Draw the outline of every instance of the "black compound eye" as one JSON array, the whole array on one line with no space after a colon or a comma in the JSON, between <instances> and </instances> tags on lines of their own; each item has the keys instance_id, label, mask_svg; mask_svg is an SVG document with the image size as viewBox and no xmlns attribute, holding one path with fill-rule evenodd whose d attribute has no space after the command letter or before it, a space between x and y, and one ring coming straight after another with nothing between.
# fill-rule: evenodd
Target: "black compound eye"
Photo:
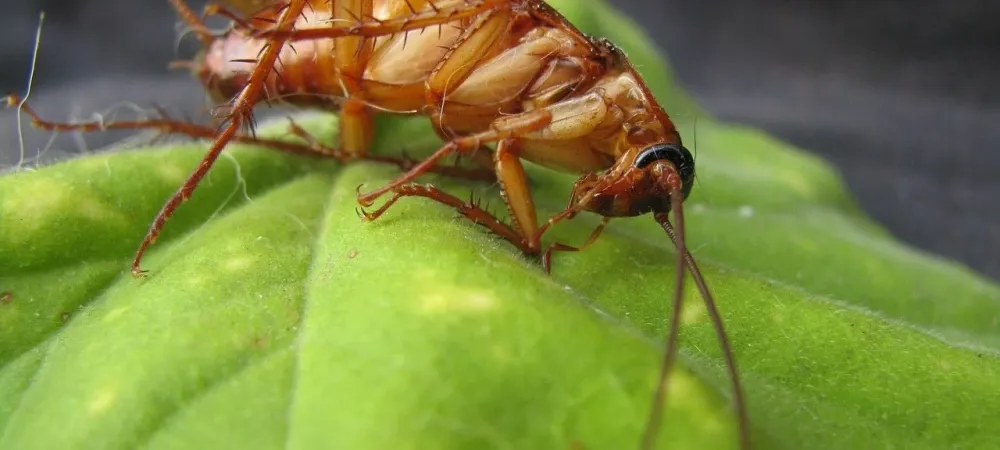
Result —
<instances>
[{"instance_id":1,"label":"black compound eye","mask_svg":"<svg viewBox=\"0 0 1000 450\"><path fill-rule=\"evenodd\" d=\"M695 174L695 166L693 158L690 152L683 146L679 144L657 144L644 149L637 157L634 163L634 167L639 168L644 168L656 161L665 160L669 162L677 168L683 184L682 188L683 196L686 200L692 188Z\"/></svg>"}]
</instances>

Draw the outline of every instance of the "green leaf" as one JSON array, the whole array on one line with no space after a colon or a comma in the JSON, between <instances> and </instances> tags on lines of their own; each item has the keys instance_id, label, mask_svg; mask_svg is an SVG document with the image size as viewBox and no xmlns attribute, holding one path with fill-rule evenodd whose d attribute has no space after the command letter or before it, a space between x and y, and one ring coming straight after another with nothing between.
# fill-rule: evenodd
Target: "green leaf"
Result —
<instances>
[{"instance_id":1,"label":"green leaf","mask_svg":"<svg viewBox=\"0 0 1000 450\"><path fill-rule=\"evenodd\" d=\"M372 163L335 164L234 144L168 226L144 263L152 277L138 282L127 273L128 263L151 218L200 158L205 146L190 144L94 155L0 178L0 289L14 296L0 307L0 448L566 448L575 441L590 449L634 447L640 437L655 382L672 281L673 251L666 236L647 217L614 221L599 241L582 253L558 254L551 278L508 245L435 203L405 198L374 224L355 217L355 187L386 184L399 171ZM754 438L760 448L989 448L1000 431L992 411L1000 399L1000 289L959 266L902 246L860 213L834 172L826 164L760 132L712 121L678 87L644 35L601 2L552 1L587 32L607 36L623 47L687 135L697 114L699 181L687 205L689 243L719 301L748 394ZM682 360L672 385L660 443L672 448L732 448L736 436L720 352L700 299L689 291L682 335ZM424 154L440 144L423 119L380 120L376 152ZM562 208L574 177L531 167L532 186L543 217ZM583 240L598 220L588 215L557 227L550 239L572 243ZM496 188L431 176L428 181L465 196L471 187L499 206ZM335 119L322 114L296 120L329 142L335 134ZM283 135L284 122L267 125L261 134Z\"/></svg>"}]
</instances>

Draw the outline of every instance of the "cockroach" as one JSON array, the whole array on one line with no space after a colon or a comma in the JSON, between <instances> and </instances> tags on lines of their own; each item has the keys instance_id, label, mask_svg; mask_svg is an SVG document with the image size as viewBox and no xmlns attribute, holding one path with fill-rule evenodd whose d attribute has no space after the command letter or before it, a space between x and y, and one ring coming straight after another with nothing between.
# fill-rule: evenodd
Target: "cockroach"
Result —
<instances>
[{"instance_id":1,"label":"cockroach","mask_svg":"<svg viewBox=\"0 0 1000 450\"><path fill-rule=\"evenodd\" d=\"M198 58L187 65L215 99L228 100L222 124L217 130L168 119L130 122L59 124L42 120L28 108L35 125L48 130L153 129L215 139L201 163L158 213L135 255L131 272L140 277L142 257L177 207L190 196L229 141L253 141L284 151L330 156L344 160L365 159L373 137L375 114L425 115L445 144L429 157L404 169L405 173L383 187L358 194L362 217L374 221L402 197L422 197L448 205L533 257L540 257L547 273L553 252L581 250L596 239L611 218L651 214L677 248L676 280L671 320L657 388L641 447L653 448L664 405L668 376L676 356L685 269L689 271L705 303L722 348L732 386L741 448L750 448L748 420L739 377L720 314L698 266L685 245L683 203L692 190L696 167L676 128L625 55L609 40L588 37L542 0L228 0L205 11L232 19L232 28L214 34L182 0L168 0L206 48ZM321 149L318 144L302 146L248 136L253 126L252 108L262 101L338 111L341 130L337 149ZM412 183L450 156L468 156L493 169L511 220L509 225L478 206L429 185ZM521 160L530 161L554 170L579 174L566 209L540 225ZM541 237L554 223L572 218L586 210L605 218L580 248L553 242L542 252ZM365 210L386 193L391 197L375 211ZM15 95L7 103L27 107ZM485 153L491 160L474 157ZM672 212L676 226L667 219Z\"/></svg>"}]
</instances>

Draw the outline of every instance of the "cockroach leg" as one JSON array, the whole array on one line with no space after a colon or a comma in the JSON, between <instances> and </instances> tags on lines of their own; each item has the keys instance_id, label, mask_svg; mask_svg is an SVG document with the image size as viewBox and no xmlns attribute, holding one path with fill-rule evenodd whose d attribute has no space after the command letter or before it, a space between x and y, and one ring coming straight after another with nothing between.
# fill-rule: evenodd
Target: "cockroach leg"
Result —
<instances>
[{"instance_id":1,"label":"cockroach leg","mask_svg":"<svg viewBox=\"0 0 1000 450\"><path fill-rule=\"evenodd\" d=\"M351 155L360 156L367 152L371 145L374 135L374 123L370 112L365 104L356 97L352 97L345 101L340 112L340 137L341 147Z\"/></svg>"},{"instance_id":2,"label":"cockroach leg","mask_svg":"<svg viewBox=\"0 0 1000 450\"><path fill-rule=\"evenodd\" d=\"M393 194L382 206L372 212L368 212L361 208L360 215L367 221L374 221L383 214L399 199L403 197L424 197L454 208L462 215L508 241L527 255L537 255L537 247L532 247L514 228L498 219L491 213L482 208L475 201L465 201L431 185L423 185L412 183L408 183L394 189Z\"/></svg>"},{"instance_id":3,"label":"cockroach leg","mask_svg":"<svg viewBox=\"0 0 1000 450\"><path fill-rule=\"evenodd\" d=\"M576 252L584 250L596 241L605 228L608 223L611 219L610 217L604 217L601 222L589 236L581 246L575 247L564 244L558 242L551 244L543 254L542 259L543 268L546 274L551 273L551 262L552 254L557 251L572 252Z\"/></svg>"},{"instance_id":4,"label":"cockroach leg","mask_svg":"<svg viewBox=\"0 0 1000 450\"><path fill-rule=\"evenodd\" d=\"M521 236L528 237L534 236L538 228L536 209L530 191L528 180L519 156L520 144L516 139L507 139L500 141L494 154L495 167L494 169L500 184L502 197L507 207L510 216ZM533 248L538 248L537 242L529 242Z\"/></svg>"},{"instance_id":5,"label":"cockroach leg","mask_svg":"<svg viewBox=\"0 0 1000 450\"><path fill-rule=\"evenodd\" d=\"M164 134L178 134L198 139L214 139L216 132L215 128L167 118L131 121L114 121L110 122L96 121L69 123L62 123L43 120L27 103L22 104L19 96L10 93L5 100L9 106L19 106L32 120L32 126L43 130L57 132L94 132L110 130L154 130ZM393 165L405 170L414 166L418 161L403 157L370 154L354 155L340 149L324 145L289 118L289 133L304 140L306 145L283 140L239 135L232 137L234 142L260 146L275 150L306 156L333 159L342 162L348 162L357 159ZM482 169L448 166L430 167L427 172L434 173L450 177L475 181L495 181L494 172L490 169Z\"/></svg>"},{"instance_id":6,"label":"cockroach leg","mask_svg":"<svg viewBox=\"0 0 1000 450\"><path fill-rule=\"evenodd\" d=\"M364 101L365 93L361 82L374 48L374 40L363 36L349 35L335 40L333 64L346 99L341 105L340 116L340 143L342 148L352 154L359 155L364 154L371 146L374 135L374 125L372 112ZM373 0L339 0L331 5L334 24L346 21L356 21L373 17Z\"/></svg>"},{"instance_id":7,"label":"cockroach leg","mask_svg":"<svg viewBox=\"0 0 1000 450\"><path fill-rule=\"evenodd\" d=\"M346 93L349 98L357 98L363 91L360 84L374 47L374 41L367 37L354 32L337 39L334 48L334 65L340 76L341 82L346 84ZM374 18L373 11L374 6L372 0L336 0L332 5L332 26L345 23L356 23ZM355 112L364 112L363 103L358 102L358 107Z\"/></svg>"},{"instance_id":8,"label":"cockroach leg","mask_svg":"<svg viewBox=\"0 0 1000 450\"><path fill-rule=\"evenodd\" d=\"M437 174L452 178L474 181L489 182L496 182L495 174L492 170L486 169L469 168L452 165L448 166L438 166L428 169L428 172ZM365 159L374 161L390 163L395 165L404 171L421 161L415 160L402 157L397 157L374 155L366 155Z\"/></svg>"},{"instance_id":9,"label":"cockroach leg","mask_svg":"<svg viewBox=\"0 0 1000 450\"><path fill-rule=\"evenodd\" d=\"M551 217L537 229L532 238L533 241L540 242L542 235L550 228L554 225L564 220L568 220L572 219L591 202L597 197L599 193L619 179L612 176L603 176L591 187L585 190L584 194L577 196L575 195L571 197L569 205L562 211ZM604 221L595 231L591 239L588 239L588 245L591 240L595 240L603 230L611 216L604 216ZM574 192L582 186L580 180L574 187ZM550 263L546 263L546 272L550 271Z\"/></svg>"},{"instance_id":10,"label":"cockroach leg","mask_svg":"<svg viewBox=\"0 0 1000 450\"><path fill-rule=\"evenodd\" d=\"M43 130L57 132L96 132L110 130L141 130L145 129L158 131L165 134L179 134L202 139L214 139L216 135L216 128L166 118L130 121L93 121L70 123L63 123L44 120L26 103L22 104L19 96L12 94L7 94L6 101L9 106L19 106L32 120L32 126ZM249 144L255 144L282 151L306 156L332 158L343 161L349 159L349 155L340 150L326 147L320 148L278 140L237 135L232 138L232 141ZM403 164L394 160L386 160L394 164ZM299 127L293 123L293 127Z\"/></svg>"},{"instance_id":11,"label":"cockroach leg","mask_svg":"<svg viewBox=\"0 0 1000 450\"><path fill-rule=\"evenodd\" d=\"M372 205L377 198L390 191L394 191L411 182L420 176L430 171L442 159L455 153L467 151L471 148L478 147L479 142L471 142L467 139L459 138L448 143L437 151L432 155L411 168L410 170L383 187L364 193L358 192L357 202L362 206L367 207Z\"/></svg>"},{"instance_id":12,"label":"cockroach leg","mask_svg":"<svg viewBox=\"0 0 1000 450\"><path fill-rule=\"evenodd\" d=\"M456 138L447 143L433 154L402 175L383 187L358 195L359 204L367 207L372 205L377 198L410 182L428 171L444 158L451 155L471 153L484 144L515 137L521 133L527 133L544 128L551 122L552 114L542 108L525 113L500 119L494 122L492 129L482 132Z\"/></svg>"},{"instance_id":13,"label":"cockroach leg","mask_svg":"<svg viewBox=\"0 0 1000 450\"><path fill-rule=\"evenodd\" d=\"M241 128L250 127L252 132L252 110L261 97L266 79L272 72L284 42L283 38L272 38L263 50L246 84L230 105L230 112L215 140L200 163L180 187L163 206L152 223L141 243L133 260L131 271L134 277L143 277L147 272L141 269L141 261L148 247L156 240L166 223L180 205L189 199L201 180L212 166L225 147L236 135ZM289 0L286 7L281 13L275 26L276 31L290 31L306 5L307 0Z\"/></svg>"}]
</instances>

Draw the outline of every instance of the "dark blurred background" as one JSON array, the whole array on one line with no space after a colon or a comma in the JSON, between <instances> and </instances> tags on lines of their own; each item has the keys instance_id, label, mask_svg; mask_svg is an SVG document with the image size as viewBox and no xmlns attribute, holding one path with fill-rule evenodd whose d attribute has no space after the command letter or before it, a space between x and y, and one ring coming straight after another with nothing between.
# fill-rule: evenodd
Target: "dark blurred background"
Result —
<instances>
[{"instance_id":1,"label":"dark blurred background","mask_svg":"<svg viewBox=\"0 0 1000 450\"><path fill-rule=\"evenodd\" d=\"M668 55L681 81L708 110L722 119L754 125L820 155L837 166L865 210L902 239L914 245L958 260L996 279L1000 279L1000 81L1000 1L992 0L796 0L609 0L641 23ZM0 17L0 90L24 93L39 10L47 13L31 102L48 118L85 117L126 101L146 108L153 102L192 112L205 104L197 83L182 72L172 74L164 67L175 55L176 17L165 0L0 0L4 13ZM88 135L85 144L71 135L59 136L42 160L49 161L86 148L100 148L123 134ZM0 168L18 162L15 122L11 111L0 112ZM29 156L46 147L50 135L29 132L26 139ZM204 1L190 2L199 9Z\"/></svg>"}]
</instances>

